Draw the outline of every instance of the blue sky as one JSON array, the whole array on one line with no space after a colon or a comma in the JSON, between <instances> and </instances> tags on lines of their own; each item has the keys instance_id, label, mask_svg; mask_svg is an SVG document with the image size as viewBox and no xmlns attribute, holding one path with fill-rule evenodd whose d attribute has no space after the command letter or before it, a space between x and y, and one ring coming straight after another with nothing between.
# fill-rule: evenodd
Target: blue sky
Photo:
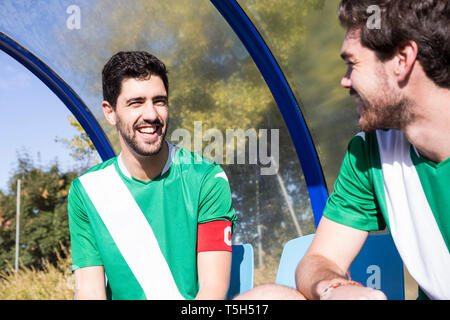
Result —
<instances>
[{"instance_id":1,"label":"blue sky","mask_svg":"<svg viewBox=\"0 0 450 320\"><path fill-rule=\"evenodd\" d=\"M74 166L75 162L69 155L69 149L61 143L54 142L55 137L64 138L71 138L78 132L70 126L68 118L71 114L64 104L34 75L8 55L0 50L0 143L0 189L6 192L7 182L15 168L17 163L17 152L27 151L32 156L34 163L46 167L57 158L62 170L67 170ZM39 161L38 152L41 156Z\"/></svg>"}]
</instances>

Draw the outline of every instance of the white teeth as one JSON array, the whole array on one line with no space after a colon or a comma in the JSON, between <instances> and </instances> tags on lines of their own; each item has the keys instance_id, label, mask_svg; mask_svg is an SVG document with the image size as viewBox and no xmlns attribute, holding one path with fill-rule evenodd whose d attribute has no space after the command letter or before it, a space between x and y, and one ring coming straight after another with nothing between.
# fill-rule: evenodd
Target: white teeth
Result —
<instances>
[{"instance_id":1,"label":"white teeth","mask_svg":"<svg viewBox=\"0 0 450 320\"><path fill-rule=\"evenodd\" d=\"M156 130L156 128L152 128L146 127L147 128L142 128L138 130L142 133L146 133L153 134Z\"/></svg>"}]
</instances>

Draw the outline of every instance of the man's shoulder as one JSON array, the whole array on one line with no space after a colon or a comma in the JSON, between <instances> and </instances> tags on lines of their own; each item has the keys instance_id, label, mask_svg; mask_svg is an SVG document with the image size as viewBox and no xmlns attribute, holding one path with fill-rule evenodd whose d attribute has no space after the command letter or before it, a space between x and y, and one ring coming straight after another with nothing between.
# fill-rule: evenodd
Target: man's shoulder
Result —
<instances>
[{"instance_id":1,"label":"man's shoulder","mask_svg":"<svg viewBox=\"0 0 450 320\"><path fill-rule=\"evenodd\" d=\"M114 164L117 158L117 156L115 157L113 157L107 160L95 165L80 175L74 180L72 184L76 184L77 183L85 176L90 174L91 173L96 172L100 170L104 169Z\"/></svg>"},{"instance_id":2,"label":"man's shoulder","mask_svg":"<svg viewBox=\"0 0 450 320\"><path fill-rule=\"evenodd\" d=\"M203 175L213 170L221 170L220 165L208 158L197 153L184 148L176 146L175 148L177 149L173 160L173 164L178 167L182 171L187 171L191 173Z\"/></svg>"},{"instance_id":3,"label":"man's shoulder","mask_svg":"<svg viewBox=\"0 0 450 320\"><path fill-rule=\"evenodd\" d=\"M353 147L354 148L364 148L369 150L378 151L380 147L387 149L386 152L390 149L394 150L399 144L409 144L409 143L403 131L396 129L383 129L369 132L364 132L362 131L353 136L349 144L349 148Z\"/></svg>"},{"instance_id":4,"label":"man's shoulder","mask_svg":"<svg viewBox=\"0 0 450 320\"><path fill-rule=\"evenodd\" d=\"M346 159L345 164L351 166L352 170L355 170L365 172L369 169L382 169L382 164L409 161L411 154L412 146L403 131L396 129L389 129L385 130L378 130L367 133L361 132L355 135L351 140L348 146L345 158Z\"/></svg>"}]
</instances>

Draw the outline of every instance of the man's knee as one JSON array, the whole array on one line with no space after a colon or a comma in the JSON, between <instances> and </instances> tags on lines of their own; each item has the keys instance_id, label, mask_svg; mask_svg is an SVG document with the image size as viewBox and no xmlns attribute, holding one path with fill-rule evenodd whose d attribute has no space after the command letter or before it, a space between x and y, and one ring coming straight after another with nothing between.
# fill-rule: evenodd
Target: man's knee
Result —
<instances>
[{"instance_id":1,"label":"man's knee","mask_svg":"<svg viewBox=\"0 0 450 320\"><path fill-rule=\"evenodd\" d=\"M273 284L265 284L257 286L251 290L235 297L234 300L304 300L305 298L296 290L285 286Z\"/></svg>"}]
</instances>

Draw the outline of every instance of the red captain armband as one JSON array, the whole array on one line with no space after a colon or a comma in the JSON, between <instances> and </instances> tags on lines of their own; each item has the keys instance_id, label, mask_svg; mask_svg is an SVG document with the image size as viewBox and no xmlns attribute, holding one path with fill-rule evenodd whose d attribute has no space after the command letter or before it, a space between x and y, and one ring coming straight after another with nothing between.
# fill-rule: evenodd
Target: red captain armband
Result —
<instances>
[{"instance_id":1,"label":"red captain armband","mask_svg":"<svg viewBox=\"0 0 450 320\"><path fill-rule=\"evenodd\" d=\"M232 251L231 237L232 233L232 222L224 220L218 220L209 222L206 223L198 224L197 237L197 252L214 251Z\"/></svg>"}]
</instances>

